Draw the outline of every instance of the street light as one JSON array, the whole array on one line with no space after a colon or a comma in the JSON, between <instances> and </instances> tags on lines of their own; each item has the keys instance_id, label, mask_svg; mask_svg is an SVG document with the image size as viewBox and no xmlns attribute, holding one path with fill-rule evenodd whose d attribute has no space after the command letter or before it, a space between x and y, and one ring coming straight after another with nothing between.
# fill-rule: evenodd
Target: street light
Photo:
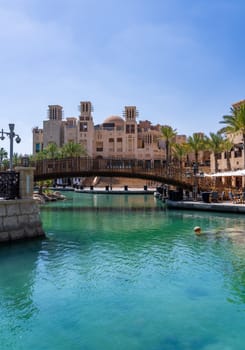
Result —
<instances>
[{"instance_id":1,"label":"street light","mask_svg":"<svg viewBox=\"0 0 245 350\"><path fill-rule=\"evenodd\" d=\"M198 164L196 161L193 165L193 170L194 182L194 186L193 190L194 194L194 198L195 202L197 200L198 188L198 173L199 169Z\"/></svg>"},{"instance_id":2,"label":"street light","mask_svg":"<svg viewBox=\"0 0 245 350\"><path fill-rule=\"evenodd\" d=\"M5 135L9 136L10 140L10 171L14 170L13 169L13 142L14 138L17 143L20 143L21 141L21 139L18 134L15 134L14 130L15 124L9 124L9 128L10 132L6 132L2 129L0 132L1 136L0 135L0 140L4 140L5 138L4 134Z\"/></svg>"}]
</instances>

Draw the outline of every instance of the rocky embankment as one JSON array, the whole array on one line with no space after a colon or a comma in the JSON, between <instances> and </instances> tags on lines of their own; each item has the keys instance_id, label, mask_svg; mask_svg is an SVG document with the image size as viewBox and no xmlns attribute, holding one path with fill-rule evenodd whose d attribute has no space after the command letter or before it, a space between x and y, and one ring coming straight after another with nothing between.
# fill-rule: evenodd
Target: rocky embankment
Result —
<instances>
[{"instance_id":1,"label":"rocky embankment","mask_svg":"<svg viewBox=\"0 0 245 350\"><path fill-rule=\"evenodd\" d=\"M38 192L34 192L33 197L33 198L37 203L42 204L46 203L47 202L53 201L62 200L66 199L66 197L58 191L52 191L54 192L48 191L50 192L44 192L42 193Z\"/></svg>"}]
</instances>

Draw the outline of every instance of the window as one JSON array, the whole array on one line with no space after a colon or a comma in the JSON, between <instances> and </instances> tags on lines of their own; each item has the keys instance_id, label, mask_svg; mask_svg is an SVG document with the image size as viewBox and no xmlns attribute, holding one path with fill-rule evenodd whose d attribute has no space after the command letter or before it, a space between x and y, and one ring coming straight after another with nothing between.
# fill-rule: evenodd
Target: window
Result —
<instances>
[{"instance_id":1,"label":"window","mask_svg":"<svg viewBox=\"0 0 245 350\"><path fill-rule=\"evenodd\" d=\"M99 141L97 141L96 144L96 151L99 152L103 152L103 142Z\"/></svg>"},{"instance_id":2,"label":"window","mask_svg":"<svg viewBox=\"0 0 245 350\"><path fill-rule=\"evenodd\" d=\"M76 124L74 120L68 120L66 124L66 127L69 128L75 128L76 126Z\"/></svg>"},{"instance_id":3,"label":"window","mask_svg":"<svg viewBox=\"0 0 245 350\"><path fill-rule=\"evenodd\" d=\"M88 130L88 126L86 122L81 122L80 125L80 132L87 132Z\"/></svg>"},{"instance_id":4,"label":"window","mask_svg":"<svg viewBox=\"0 0 245 350\"><path fill-rule=\"evenodd\" d=\"M242 155L242 150L238 149L240 150L235 150L234 154L235 156L235 158L243 156Z\"/></svg>"},{"instance_id":5,"label":"window","mask_svg":"<svg viewBox=\"0 0 245 350\"><path fill-rule=\"evenodd\" d=\"M135 125L133 124L127 124L126 127L126 133L129 134L134 134L135 132Z\"/></svg>"}]
</instances>

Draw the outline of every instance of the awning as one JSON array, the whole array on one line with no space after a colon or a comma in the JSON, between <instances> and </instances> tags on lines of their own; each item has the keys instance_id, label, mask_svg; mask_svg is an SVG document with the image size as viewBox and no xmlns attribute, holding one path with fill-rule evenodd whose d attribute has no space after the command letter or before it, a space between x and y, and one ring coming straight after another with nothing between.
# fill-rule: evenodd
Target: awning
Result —
<instances>
[{"instance_id":1,"label":"awning","mask_svg":"<svg viewBox=\"0 0 245 350\"><path fill-rule=\"evenodd\" d=\"M230 171L223 172L219 172L212 174L206 174L205 172L204 176L207 177L224 177L241 176L245 176L245 169L240 169L242 170Z\"/></svg>"}]
</instances>

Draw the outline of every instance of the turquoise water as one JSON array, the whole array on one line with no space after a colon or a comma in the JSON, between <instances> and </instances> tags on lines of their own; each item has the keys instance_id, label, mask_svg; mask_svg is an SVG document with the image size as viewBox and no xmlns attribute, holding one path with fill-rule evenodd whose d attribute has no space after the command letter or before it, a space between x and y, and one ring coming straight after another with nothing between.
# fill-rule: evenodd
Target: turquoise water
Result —
<instances>
[{"instance_id":1,"label":"turquoise water","mask_svg":"<svg viewBox=\"0 0 245 350\"><path fill-rule=\"evenodd\" d=\"M125 350L244 350L245 298L245 218L241 216L181 211L167 211L150 195L97 195L68 193L68 201L50 203L41 208L41 214L44 228L48 239L1 246L0 263L0 350L38 349ZM195 225L200 225L205 233L197 238L192 231Z\"/></svg>"}]
</instances>

